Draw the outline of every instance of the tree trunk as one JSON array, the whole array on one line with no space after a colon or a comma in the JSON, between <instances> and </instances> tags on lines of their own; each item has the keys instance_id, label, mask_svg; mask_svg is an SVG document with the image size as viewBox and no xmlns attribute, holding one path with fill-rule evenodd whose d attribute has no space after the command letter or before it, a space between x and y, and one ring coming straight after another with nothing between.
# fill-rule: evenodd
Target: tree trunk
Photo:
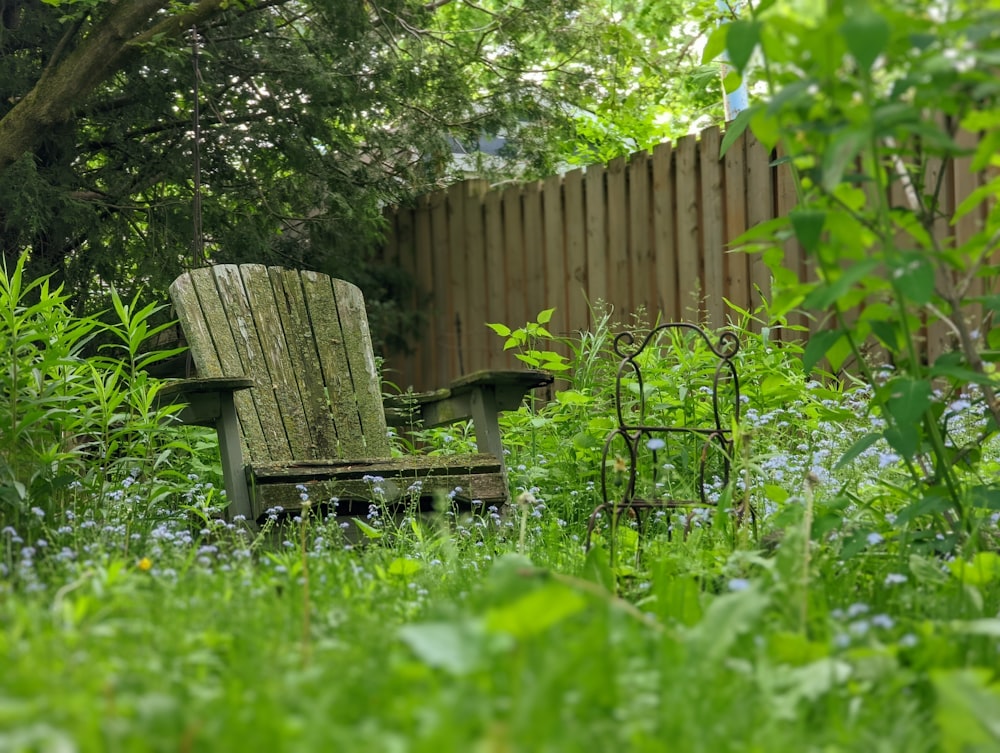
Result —
<instances>
[{"instance_id":1,"label":"tree trunk","mask_svg":"<svg viewBox=\"0 0 1000 753\"><path fill-rule=\"evenodd\" d=\"M168 6L171 0L127 0L111 4L110 12L90 25L86 35L81 37L79 26L66 41L66 46L75 45L69 53L60 58L58 51L33 89L0 120L0 172L37 147L47 130L71 120L75 112L99 85L142 53L144 44L160 44L163 40L178 36L188 28L218 14L227 0L201 0L185 12L157 20L157 12Z\"/></svg>"}]
</instances>

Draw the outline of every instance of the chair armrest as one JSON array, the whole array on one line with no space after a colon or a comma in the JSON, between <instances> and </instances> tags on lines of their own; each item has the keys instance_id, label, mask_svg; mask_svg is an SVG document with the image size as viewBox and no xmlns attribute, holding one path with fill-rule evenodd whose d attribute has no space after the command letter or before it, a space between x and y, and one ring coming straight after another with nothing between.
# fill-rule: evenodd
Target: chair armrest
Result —
<instances>
[{"instance_id":1,"label":"chair armrest","mask_svg":"<svg viewBox=\"0 0 1000 753\"><path fill-rule=\"evenodd\" d=\"M162 404L183 404L184 408L176 415L184 423L196 425L214 426L223 415L224 403L232 404L232 396L237 391L253 387L254 383L252 379L245 377L232 378L226 377L217 378L196 378L171 381L163 386L157 394L157 403Z\"/></svg>"},{"instance_id":2,"label":"chair armrest","mask_svg":"<svg viewBox=\"0 0 1000 753\"><path fill-rule=\"evenodd\" d=\"M435 427L473 418L479 451L503 458L499 433L498 412L518 409L526 394L533 389L551 384L554 378L545 372L536 370L501 370L497 371L479 371L457 379L446 389L393 398L386 402L386 417L389 425L406 426L410 415L425 427Z\"/></svg>"}]
</instances>

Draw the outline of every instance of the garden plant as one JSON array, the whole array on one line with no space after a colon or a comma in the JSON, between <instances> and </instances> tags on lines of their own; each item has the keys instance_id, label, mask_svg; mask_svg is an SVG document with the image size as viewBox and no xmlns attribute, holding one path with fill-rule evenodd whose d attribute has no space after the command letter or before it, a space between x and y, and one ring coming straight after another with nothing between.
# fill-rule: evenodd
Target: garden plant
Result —
<instances>
[{"instance_id":1,"label":"garden plant","mask_svg":"<svg viewBox=\"0 0 1000 753\"><path fill-rule=\"evenodd\" d=\"M780 150L800 189L799 206L790 216L749 232L744 245L774 263L775 298L758 311L731 310L743 396L730 486L708 478L706 493L720 504L644 527L625 519L614 560L605 539L584 550L587 517L600 500L601 446L614 423L611 339L620 328L654 325L595 307L593 328L569 339L551 335L546 311L533 322L491 324L523 361L558 371L554 400L525 407L502 418L513 502L505 508L480 507L419 518L392 516L376 490L364 520L341 521L317 498L290 520L274 509L259 526L224 518L217 459L204 432L179 426L145 368L172 353L155 349L154 307L117 297L104 317L79 318L47 279L26 280L23 263L0 271L0 381L0 750L7 751L705 751L1000 751L1000 555L997 548L998 460L993 269L1000 219L994 150L999 138L1000 10L987 3L830 3L810 14L767 1L750 5L710 41L743 75L763 77L772 94L730 128L727 144L744 127ZM649 362L652 389L680 401L655 403L674 420L698 416L689 380L707 367L704 353L666 341L662 363ZM933 176L954 159L985 175L967 203L949 211ZM472 447L461 425L398 438L399 451L460 452ZM800 281L780 265L782 250L793 241L805 247L814 276ZM952 222L985 201L982 224L957 242ZM815 318L807 343L786 336L800 310ZM732 512L737 498L753 506L759 526L737 525ZM944 327L956 346L934 353L927 336ZM961 129L978 134L966 149Z\"/></svg>"}]
</instances>

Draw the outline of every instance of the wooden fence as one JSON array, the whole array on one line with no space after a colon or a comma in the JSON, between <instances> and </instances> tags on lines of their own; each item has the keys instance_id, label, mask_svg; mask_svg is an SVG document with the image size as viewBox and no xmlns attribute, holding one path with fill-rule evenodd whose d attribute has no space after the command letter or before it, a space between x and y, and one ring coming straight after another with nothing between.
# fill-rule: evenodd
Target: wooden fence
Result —
<instances>
[{"instance_id":1,"label":"wooden fence","mask_svg":"<svg viewBox=\"0 0 1000 753\"><path fill-rule=\"evenodd\" d=\"M421 290L432 295L425 334L412 355L387 354L388 378L400 385L428 390L477 369L514 367L519 363L502 350L503 341L485 327L486 321L520 327L543 309L556 307L549 329L555 334L570 334L591 327L591 304L601 301L614 307L616 321L628 322L632 313L644 308L648 320L699 320L714 328L728 323L726 300L751 311L770 295L770 274L758 255L727 252L730 242L755 224L787 213L796 203L792 173L747 132L719 160L720 130L716 128L600 165L533 182L491 189L484 181L470 180L420 198L413 207L393 210L382 259L412 275ZM942 192L946 215L979 181L964 159L953 162ZM954 234L958 243L974 234L983 216L975 213L950 230L943 219L939 235ZM785 246L785 266L808 276L808 263L797 242Z\"/></svg>"}]
</instances>

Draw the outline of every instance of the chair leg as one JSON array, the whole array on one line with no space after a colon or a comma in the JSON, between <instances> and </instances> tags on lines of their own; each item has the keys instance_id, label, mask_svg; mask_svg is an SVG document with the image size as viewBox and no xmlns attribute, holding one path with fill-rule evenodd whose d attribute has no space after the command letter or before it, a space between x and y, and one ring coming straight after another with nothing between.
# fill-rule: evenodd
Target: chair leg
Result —
<instances>
[{"instance_id":1,"label":"chair leg","mask_svg":"<svg viewBox=\"0 0 1000 753\"><path fill-rule=\"evenodd\" d=\"M216 422L227 499L229 504L226 510L226 518L229 522L237 515L242 515L248 522L253 523L250 495L242 460L242 451L238 419L232 393L220 395L220 415Z\"/></svg>"}]
</instances>

